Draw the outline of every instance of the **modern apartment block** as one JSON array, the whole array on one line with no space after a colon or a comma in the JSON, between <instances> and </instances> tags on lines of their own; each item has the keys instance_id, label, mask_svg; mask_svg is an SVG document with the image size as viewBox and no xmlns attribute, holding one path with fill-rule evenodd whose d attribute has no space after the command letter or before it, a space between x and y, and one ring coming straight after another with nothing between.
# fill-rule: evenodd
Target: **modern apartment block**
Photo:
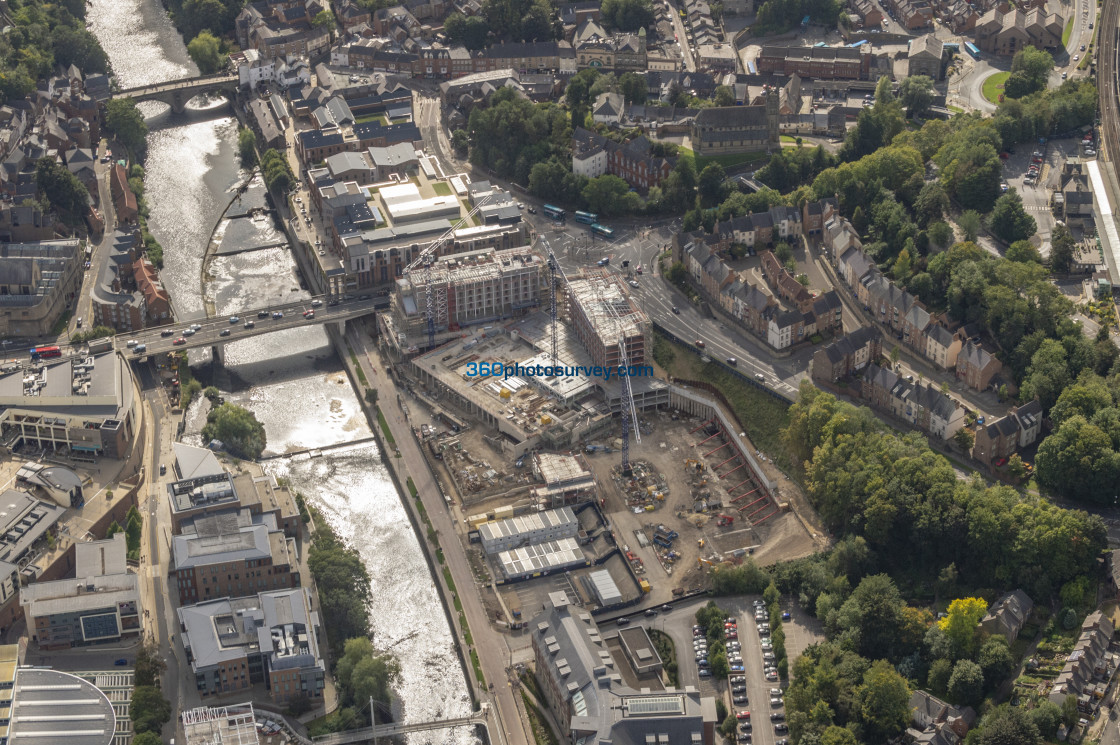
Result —
<instances>
[{"instance_id":1,"label":"modern apartment block","mask_svg":"<svg viewBox=\"0 0 1120 745\"><path fill-rule=\"evenodd\" d=\"M324 679L324 665L319 649L320 620L317 612L312 610L310 595L304 587L287 590L264 592L245 598L222 598L182 607L177 610L184 646L201 696L218 695L247 691L255 684L265 683L275 704L285 704L302 695L314 700L322 697Z\"/></svg>"},{"instance_id":2,"label":"modern apartment block","mask_svg":"<svg viewBox=\"0 0 1120 745\"><path fill-rule=\"evenodd\" d=\"M239 513L208 515L194 520L189 528L172 539L173 566L171 574L177 588L181 605L222 597L242 597L264 591L288 589L299 586L298 559L295 541L277 528L274 516L266 515L254 522L246 524L251 517L247 510Z\"/></svg>"}]
</instances>

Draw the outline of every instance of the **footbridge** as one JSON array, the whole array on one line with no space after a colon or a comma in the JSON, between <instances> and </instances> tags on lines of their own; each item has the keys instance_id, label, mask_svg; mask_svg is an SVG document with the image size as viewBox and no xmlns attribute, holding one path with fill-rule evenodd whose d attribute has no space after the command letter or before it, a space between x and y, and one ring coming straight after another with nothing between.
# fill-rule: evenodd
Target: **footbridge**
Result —
<instances>
[{"instance_id":1,"label":"footbridge","mask_svg":"<svg viewBox=\"0 0 1120 745\"><path fill-rule=\"evenodd\" d=\"M372 742L379 738L416 732L473 726L487 726L487 714L485 710L466 717L456 718L409 724L388 724L320 736L310 739L311 745L345 745Z\"/></svg>"},{"instance_id":2,"label":"footbridge","mask_svg":"<svg viewBox=\"0 0 1120 745\"><path fill-rule=\"evenodd\" d=\"M168 104L174 113L182 113L188 101L200 94L218 92L229 93L236 92L239 86L239 76L235 73L221 73L219 74L167 81L160 83L121 90L114 93L112 98L130 98L137 102L148 101L158 101Z\"/></svg>"},{"instance_id":3,"label":"footbridge","mask_svg":"<svg viewBox=\"0 0 1120 745\"><path fill-rule=\"evenodd\" d=\"M224 346L231 342L282 330L319 324L333 323L343 332L346 321L368 315L387 305L387 298L363 295L358 297L335 299L325 296L240 311L233 316L201 320L194 322L185 321L169 326L157 327L129 334L123 333L114 337L114 344L129 360L157 354L202 347L212 347L219 364L224 358ZM191 333L192 325L201 327Z\"/></svg>"}]
</instances>

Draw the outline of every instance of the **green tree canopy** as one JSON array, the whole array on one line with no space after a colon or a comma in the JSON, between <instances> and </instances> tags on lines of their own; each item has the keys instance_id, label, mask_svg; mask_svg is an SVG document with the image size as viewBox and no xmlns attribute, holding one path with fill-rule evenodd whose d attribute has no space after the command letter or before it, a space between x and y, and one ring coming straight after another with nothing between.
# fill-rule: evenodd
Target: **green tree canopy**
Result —
<instances>
[{"instance_id":1,"label":"green tree canopy","mask_svg":"<svg viewBox=\"0 0 1120 745\"><path fill-rule=\"evenodd\" d=\"M220 70L225 63L225 59L221 53L221 41L208 30L202 30L187 45L188 53L199 68L200 72L205 75L212 74Z\"/></svg>"},{"instance_id":2,"label":"green tree canopy","mask_svg":"<svg viewBox=\"0 0 1120 745\"><path fill-rule=\"evenodd\" d=\"M106 129L119 141L126 147L135 152L143 151L148 130L147 126L134 101L129 98L115 98L106 102L104 118Z\"/></svg>"},{"instance_id":3,"label":"green tree canopy","mask_svg":"<svg viewBox=\"0 0 1120 745\"><path fill-rule=\"evenodd\" d=\"M1037 224L1034 218L1025 211L1021 198L1016 189L1012 188L1006 193L999 197L996 201L990 217L990 226L993 233L1008 243L1028 239L1037 232Z\"/></svg>"},{"instance_id":4,"label":"green tree canopy","mask_svg":"<svg viewBox=\"0 0 1120 745\"><path fill-rule=\"evenodd\" d=\"M137 686L133 689L129 712L135 733L151 732L159 733L164 725L170 720L172 705L156 686Z\"/></svg>"},{"instance_id":5,"label":"green tree canopy","mask_svg":"<svg viewBox=\"0 0 1120 745\"><path fill-rule=\"evenodd\" d=\"M72 215L80 217L85 215L89 207L89 195L85 186L64 166L51 157L43 157L36 163L36 179L37 185L53 206Z\"/></svg>"},{"instance_id":6,"label":"green tree canopy","mask_svg":"<svg viewBox=\"0 0 1120 745\"><path fill-rule=\"evenodd\" d=\"M208 411L207 422L202 431L204 441L216 439L220 441L234 454L241 458L255 459L259 457L267 443L264 427L250 410L234 404L225 403Z\"/></svg>"}]
</instances>

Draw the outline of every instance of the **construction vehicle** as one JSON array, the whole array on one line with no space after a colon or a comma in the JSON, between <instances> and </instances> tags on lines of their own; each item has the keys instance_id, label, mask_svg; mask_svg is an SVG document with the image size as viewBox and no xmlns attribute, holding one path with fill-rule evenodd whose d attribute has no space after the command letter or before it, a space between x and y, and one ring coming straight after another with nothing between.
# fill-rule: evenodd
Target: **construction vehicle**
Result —
<instances>
[{"instance_id":1,"label":"construction vehicle","mask_svg":"<svg viewBox=\"0 0 1120 745\"><path fill-rule=\"evenodd\" d=\"M669 549L672 547L672 543L660 537L655 535L654 539L654 543L664 548Z\"/></svg>"},{"instance_id":2,"label":"construction vehicle","mask_svg":"<svg viewBox=\"0 0 1120 745\"><path fill-rule=\"evenodd\" d=\"M700 538L699 540L698 538L698 547L699 549L703 549L705 545L705 540L704 538Z\"/></svg>"},{"instance_id":3,"label":"construction vehicle","mask_svg":"<svg viewBox=\"0 0 1120 745\"><path fill-rule=\"evenodd\" d=\"M733 525L735 518L731 516L724 514L720 514L718 521L717 526L722 527L729 526Z\"/></svg>"}]
</instances>

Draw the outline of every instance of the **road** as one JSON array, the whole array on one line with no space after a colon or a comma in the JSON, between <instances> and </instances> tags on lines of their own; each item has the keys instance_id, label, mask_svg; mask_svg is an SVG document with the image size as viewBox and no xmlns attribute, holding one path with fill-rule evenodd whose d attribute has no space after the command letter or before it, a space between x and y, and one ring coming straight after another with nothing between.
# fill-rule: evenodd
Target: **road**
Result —
<instances>
[{"instance_id":1,"label":"road","mask_svg":"<svg viewBox=\"0 0 1120 745\"><path fill-rule=\"evenodd\" d=\"M410 425L397 403L399 391L388 376L376 351L367 347L367 337L352 326L346 335L350 345L357 353L362 369L383 403L382 412L399 450L403 469L411 478L438 535L447 536L441 543L446 557L445 566L450 570L478 653L485 678L493 685L493 691L477 690L480 700L492 700L499 718L498 737L499 745L529 745L514 698L515 691L508 682L511 653L504 636L493 629L490 618L486 612L466 554L439 486L430 470ZM476 685L470 674L468 665L468 685Z\"/></svg>"},{"instance_id":2,"label":"road","mask_svg":"<svg viewBox=\"0 0 1120 745\"><path fill-rule=\"evenodd\" d=\"M686 71L695 71L696 67L691 47L690 36L686 32L685 26L679 12L681 8L672 0L663 0L668 10L685 67Z\"/></svg>"},{"instance_id":3,"label":"road","mask_svg":"<svg viewBox=\"0 0 1120 745\"><path fill-rule=\"evenodd\" d=\"M158 327L129 335L128 339L146 347L142 354L128 349L124 338L116 337L116 345L136 358L157 353L221 344L284 329L351 319L372 312L377 299L372 296L363 296L341 301L333 306L326 296L244 311L245 315L203 320L195 323L202 328L188 337L184 332L188 326ZM315 315L312 319L303 318L303 312L313 310ZM315 299L322 303L318 308L311 305ZM276 312L283 314L279 319L271 317ZM255 325L251 328L244 327L250 320ZM176 344L177 338L183 338L184 343Z\"/></svg>"},{"instance_id":4,"label":"road","mask_svg":"<svg viewBox=\"0 0 1120 745\"><path fill-rule=\"evenodd\" d=\"M1101 160L1115 162L1116 154L1111 151L1120 144L1120 109L1117 90L1118 54L1117 36L1120 35L1120 0L1103 0L1101 13L1100 42L1097 60L1098 70L1097 80L1106 84L1098 84L1102 135L1098 156ZM1113 204L1120 203L1116 198L1118 194L1112 193Z\"/></svg>"}]
</instances>

